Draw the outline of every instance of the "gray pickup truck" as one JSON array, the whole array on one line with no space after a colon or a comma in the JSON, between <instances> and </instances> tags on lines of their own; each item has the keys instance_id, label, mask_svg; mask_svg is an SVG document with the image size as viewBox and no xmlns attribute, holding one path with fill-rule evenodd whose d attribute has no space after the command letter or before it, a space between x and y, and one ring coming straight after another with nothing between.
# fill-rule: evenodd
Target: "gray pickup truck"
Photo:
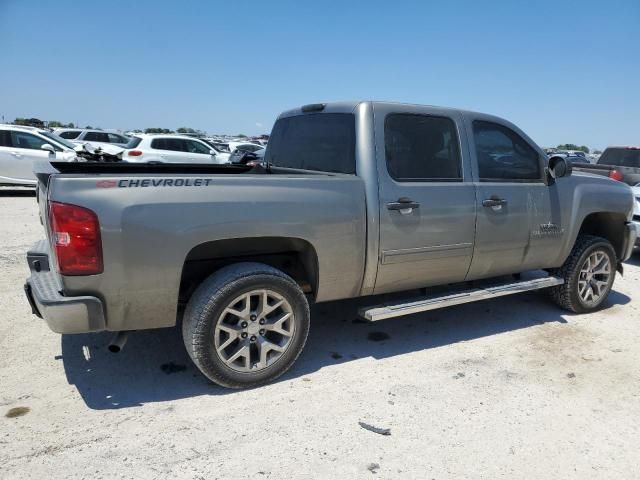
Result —
<instances>
[{"instance_id":1,"label":"gray pickup truck","mask_svg":"<svg viewBox=\"0 0 640 480\"><path fill-rule=\"evenodd\" d=\"M586 162L574 162L573 166L574 170L606 176L615 180L621 181L631 186L634 186L640 183L640 147L636 146L617 146L615 147L607 147L594 165Z\"/></svg>"},{"instance_id":2,"label":"gray pickup truck","mask_svg":"<svg viewBox=\"0 0 640 480\"><path fill-rule=\"evenodd\" d=\"M598 309L610 292L616 271L631 254L637 235L631 220L635 200L628 185L595 175L572 174L570 163L561 157L550 158L515 125L494 116L447 108L376 102L311 104L282 114L275 123L263 165L254 166L51 163L38 168L38 201L47 236L27 253L31 274L24 288L33 310L57 333L117 331L110 348L118 351L130 331L173 326L181 321L185 346L194 363L210 380L228 387L249 387L270 381L289 369L303 349L310 326L309 304L370 295L359 315L371 322L533 289L548 288L552 299L563 308L580 313ZM401 300L380 305L379 293L407 292Z\"/></svg>"}]
</instances>

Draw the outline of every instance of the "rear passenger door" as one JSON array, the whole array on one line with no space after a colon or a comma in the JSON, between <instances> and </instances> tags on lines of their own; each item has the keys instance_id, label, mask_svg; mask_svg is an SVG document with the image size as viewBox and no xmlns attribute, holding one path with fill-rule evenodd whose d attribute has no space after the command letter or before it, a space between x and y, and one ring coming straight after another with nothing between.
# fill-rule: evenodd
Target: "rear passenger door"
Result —
<instances>
[{"instance_id":1,"label":"rear passenger door","mask_svg":"<svg viewBox=\"0 0 640 480\"><path fill-rule=\"evenodd\" d=\"M468 276L469 280L519 272L530 269L543 268L555 255L552 250L563 230L561 219L552 217L551 200L556 187L548 187L544 181L544 170L545 162L542 152L512 126L493 118L469 117L466 124L471 140L474 175L477 181L478 210L474 256Z\"/></svg>"},{"instance_id":2,"label":"rear passenger door","mask_svg":"<svg viewBox=\"0 0 640 480\"><path fill-rule=\"evenodd\" d=\"M190 156L183 139L177 138L152 138L150 147L155 151L155 156L159 157L159 161L170 163L190 163Z\"/></svg>"},{"instance_id":3,"label":"rear passenger door","mask_svg":"<svg viewBox=\"0 0 640 480\"><path fill-rule=\"evenodd\" d=\"M476 198L468 162L468 153L464 128L460 128L462 118L455 112L435 108L407 106L398 111L398 106L379 104L374 106L375 139L379 181L380 247L378 271L374 290L376 294L464 280L471 262L475 232Z\"/></svg>"}]
</instances>

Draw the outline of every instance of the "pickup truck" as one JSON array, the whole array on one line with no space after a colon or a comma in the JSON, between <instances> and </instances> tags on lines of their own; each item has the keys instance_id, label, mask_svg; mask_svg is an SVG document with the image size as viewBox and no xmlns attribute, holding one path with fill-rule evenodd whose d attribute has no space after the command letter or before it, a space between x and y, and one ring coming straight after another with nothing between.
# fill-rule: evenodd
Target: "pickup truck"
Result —
<instances>
[{"instance_id":1,"label":"pickup truck","mask_svg":"<svg viewBox=\"0 0 640 480\"><path fill-rule=\"evenodd\" d=\"M634 146L607 147L598 160L596 164L591 164L587 162L574 162L572 167L576 170L594 174L603 175L616 180L621 181L629 185L633 186L640 183L640 147Z\"/></svg>"},{"instance_id":2,"label":"pickup truck","mask_svg":"<svg viewBox=\"0 0 640 480\"><path fill-rule=\"evenodd\" d=\"M601 307L623 262L631 255L637 235L632 219L634 199L629 186L600 176L572 174L569 162L560 157L550 158L518 127L496 116L447 108L366 101L307 105L280 114L274 126L263 165L213 165L50 163L37 169L39 211L48 238L39 242L26 254L31 273L24 288L34 313L44 319L53 331L64 334L103 331L117 331L109 349L119 351L130 331L174 326L180 321L185 348L200 371L213 382L236 389L268 383L289 369L303 349L310 326L310 304L364 296L361 317L374 321L545 287L559 307L582 314ZM379 294L407 292L381 298L401 298L381 305Z\"/></svg>"}]
</instances>

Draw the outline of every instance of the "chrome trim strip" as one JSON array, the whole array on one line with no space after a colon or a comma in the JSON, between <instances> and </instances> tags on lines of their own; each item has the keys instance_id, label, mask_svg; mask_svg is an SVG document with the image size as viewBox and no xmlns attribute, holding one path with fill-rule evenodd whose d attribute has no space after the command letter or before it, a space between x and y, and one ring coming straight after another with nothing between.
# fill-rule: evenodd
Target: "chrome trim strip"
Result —
<instances>
[{"instance_id":1,"label":"chrome trim strip","mask_svg":"<svg viewBox=\"0 0 640 480\"><path fill-rule=\"evenodd\" d=\"M472 243L463 243L459 244L441 245L434 246L392 250L386 250L381 253L381 264L385 265L398 263L419 261L436 258L464 256L471 255Z\"/></svg>"}]
</instances>

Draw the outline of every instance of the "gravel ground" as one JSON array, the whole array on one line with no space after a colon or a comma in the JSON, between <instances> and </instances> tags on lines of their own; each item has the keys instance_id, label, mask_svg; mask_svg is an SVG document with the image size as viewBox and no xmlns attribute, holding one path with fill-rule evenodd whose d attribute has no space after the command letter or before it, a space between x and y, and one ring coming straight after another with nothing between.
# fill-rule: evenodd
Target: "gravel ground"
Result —
<instances>
[{"instance_id":1,"label":"gravel ground","mask_svg":"<svg viewBox=\"0 0 640 480\"><path fill-rule=\"evenodd\" d=\"M638 478L640 467L640 341L638 304L634 298L640 275L640 259L632 259L623 278L618 277L605 310L581 317L560 311L537 292L370 324L355 321L357 302L321 305L314 308L312 330L305 351L291 371L275 384L247 391L228 391L207 383L187 358L177 328L133 334L123 352L114 356L106 350L107 334L59 336L30 314L21 286L28 273L24 256L29 246L43 236L33 196L0 189L0 347L0 477L4 479L53 478L219 479L262 478L421 478L555 478ZM391 432L366 430L360 423Z\"/></svg>"}]
</instances>

